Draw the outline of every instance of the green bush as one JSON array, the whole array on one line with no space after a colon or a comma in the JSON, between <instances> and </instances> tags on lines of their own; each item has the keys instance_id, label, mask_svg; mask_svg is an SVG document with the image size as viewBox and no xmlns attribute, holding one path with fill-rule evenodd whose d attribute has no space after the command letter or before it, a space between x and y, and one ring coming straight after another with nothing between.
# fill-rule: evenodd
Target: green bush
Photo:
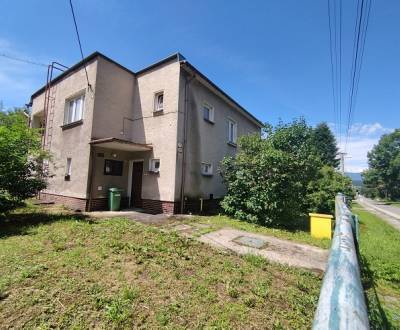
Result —
<instances>
[{"instance_id":1,"label":"green bush","mask_svg":"<svg viewBox=\"0 0 400 330\"><path fill-rule=\"evenodd\" d=\"M307 196L309 205L309 211L316 212L334 214L335 208L335 196L339 193L343 193L346 197L346 201L350 204L354 198L355 192L352 186L351 179L334 170L332 167L324 166L319 172L319 176L317 180L310 182L309 187L309 192Z\"/></svg>"},{"instance_id":2,"label":"green bush","mask_svg":"<svg viewBox=\"0 0 400 330\"><path fill-rule=\"evenodd\" d=\"M225 212L232 217L242 220L263 225L271 224L280 225L301 220L311 211L332 213L334 209L334 200L337 193L342 192L352 197L353 193L350 180L338 173L321 159L320 145L315 144L315 136L313 128L307 125L303 118L288 124L279 123L275 128L268 126L264 128L262 136L258 135L243 136L238 140L239 150L235 158L227 157L222 161L220 171L227 188L227 193L221 204Z\"/></svg>"},{"instance_id":3,"label":"green bush","mask_svg":"<svg viewBox=\"0 0 400 330\"><path fill-rule=\"evenodd\" d=\"M42 165L47 156L41 149L40 133L36 130L29 128L27 121L29 120L22 110L17 110L9 112L4 112L0 111L0 214L10 210L21 204L24 199L34 196L36 193L45 187L45 176Z\"/></svg>"}]
</instances>

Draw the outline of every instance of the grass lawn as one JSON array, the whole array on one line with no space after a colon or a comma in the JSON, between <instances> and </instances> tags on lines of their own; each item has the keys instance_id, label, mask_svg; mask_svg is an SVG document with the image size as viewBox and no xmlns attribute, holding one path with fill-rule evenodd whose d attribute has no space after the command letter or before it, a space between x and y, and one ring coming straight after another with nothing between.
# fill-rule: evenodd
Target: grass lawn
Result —
<instances>
[{"instance_id":1,"label":"grass lawn","mask_svg":"<svg viewBox=\"0 0 400 330\"><path fill-rule=\"evenodd\" d=\"M376 216L366 211L359 204L354 204L352 211L360 217L360 250L362 266L363 284L368 299L368 303L371 325L376 329L395 328L400 329L400 232L392 227Z\"/></svg>"},{"instance_id":2,"label":"grass lawn","mask_svg":"<svg viewBox=\"0 0 400 330\"><path fill-rule=\"evenodd\" d=\"M199 235L226 227L229 227L250 232L274 236L278 238L290 240L315 246L328 249L331 243L330 239L319 239L311 237L308 222L300 224L299 228L280 228L266 227L250 223L244 221L236 220L226 216L218 215L220 216L195 216L192 218L186 219L185 222L189 224L192 222L205 224L209 225L198 233Z\"/></svg>"},{"instance_id":3,"label":"grass lawn","mask_svg":"<svg viewBox=\"0 0 400 330\"><path fill-rule=\"evenodd\" d=\"M173 329L194 328L224 329L229 328L310 328L315 310L322 280L312 273L270 263L259 257L251 256L239 256L217 251L196 241L123 219L102 220L94 221L66 214L47 214L39 209L25 208L0 221L0 323L2 328L167 328Z\"/></svg>"}]
</instances>

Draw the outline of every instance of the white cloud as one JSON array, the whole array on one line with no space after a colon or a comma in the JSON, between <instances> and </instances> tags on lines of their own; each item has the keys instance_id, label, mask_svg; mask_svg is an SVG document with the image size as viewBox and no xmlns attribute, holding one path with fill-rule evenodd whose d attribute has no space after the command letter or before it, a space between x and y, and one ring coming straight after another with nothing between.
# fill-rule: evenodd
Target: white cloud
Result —
<instances>
[{"instance_id":1,"label":"white cloud","mask_svg":"<svg viewBox=\"0 0 400 330\"><path fill-rule=\"evenodd\" d=\"M392 131L392 129L388 128L384 128L380 123L376 122L372 124L367 124L357 123L353 124L349 132L353 135L373 135L378 134L380 135Z\"/></svg>"},{"instance_id":2,"label":"white cloud","mask_svg":"<svg viewBox=\"0 0 400 330\"><path fill-rule=\"evenodd\" d=\"M346 135L342 135L341 140L342 143L340 147L340 151L345 151L347 154L345 160L345 172L361 172L368 167L367 160L367 154L379 141L380 137L384 134L390 133L394 129L385 127L376 121L375 123L357 123L353 124L350 130L350 135L347 141L347 147L346 144ZM335 125L330 125L334 132Z\"/></svg>"}]
</instances>

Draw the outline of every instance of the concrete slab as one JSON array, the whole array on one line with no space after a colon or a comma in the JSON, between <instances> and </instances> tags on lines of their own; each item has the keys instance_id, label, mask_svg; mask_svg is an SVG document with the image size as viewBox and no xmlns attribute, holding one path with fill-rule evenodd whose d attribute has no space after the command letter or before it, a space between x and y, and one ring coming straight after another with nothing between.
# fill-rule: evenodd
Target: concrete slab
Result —
<instances>
[{"instance_id":1,"label":"concrete slab","mask_svg":"<svg viewBox=\"0 0 400 330\"><path fill-rule=\"evenodd\" d=\"M82 213L90 217L100 219L120 217L126 218L145 224L158 225L162 225L167 224L172 217L171 215L159 214L154 215L131 210L123 210L119 211L104 211L86 212Z\"/></svg>"},{"instance_id":2,"label":"concrete slab","mask_svg":"<svg viewBox=\"0 0 400 330\"><path fill-rule=\"evenodd\" d=\"M247 232L229 228L225 228L220 230L203 235L198 239L215 247L230 250L242 255L247 254L253 254L262 256L271 261L286 264L290 266L298 267L308 269L319 273L324 271L325 269L329 253L329 251L316 247L284 240L269 236ZM244 240L240 237L246 237L245 242L253 244L252 246L241 244ZM265 242L259 249L260 242Z\"/></svg>"}]
</instances>

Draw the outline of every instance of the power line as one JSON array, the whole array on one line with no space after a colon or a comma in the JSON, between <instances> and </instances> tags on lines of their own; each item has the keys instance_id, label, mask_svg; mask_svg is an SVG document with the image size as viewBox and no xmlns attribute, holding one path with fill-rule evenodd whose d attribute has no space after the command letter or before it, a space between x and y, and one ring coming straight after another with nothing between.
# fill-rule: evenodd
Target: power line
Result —
<instances>
[{"instance_id":1,"label":"power line","mask_svg":"<svg viewBox=\"0 0 400 330\"><path fill-rule=\"evenodd\" d=\"M353 56L351 73L350 82L349 99L347 121L347 127L345 149L346 151L349 138L350 138L352 122L354 117L354 111L360 78L362 64L369 21L371 6L371 0L362 0L358 0L357 7L357 13L355 27L355 34L353 44Z\"/></svg>"},{"instance_id":2,"label":"power line","mask_svg":"<svg viewBox=\"0 0 400 330\"><path fill-rule=\"evenodd\" d=\"M17 57L3 53L0 53L0 56L6 58L16 61L17 61L29 64L39 66L46 67L49 65L42 63L33 61Z\"/></svg>"},{"instance_id":3,"label":"power line","mask_svg":"<svg viewBox=\"0 0 400 330\"><path fill-rule=\"evenodd\" d=\"M82 60L83 62L84 58L80 37L79 32L75 16L72 0L69 0L71 11L74 23L76 33L79 46ZM84 63L84 68L86 76L88 86L91 90L91 85L90 85L87 71L86 67L86 63Z\"/></svg>"},{"instance_id":4,"label":"power line","mask_svg":"<svg viewBox=\"0 0 400 330\"><path fill-rule=\"evenodd\" d=\"M334 31L336 31L336 19L332 18L331 9L331 4L330 0L328 0L328 9L329 31L330 51L331 73L332 92L333 102L333 107L334 119L336 134L337 135L338 126L337 119L337 104L336 99L337 101L336 94L336 77L335 73L337 72L335 68L336 58L336 54L335 50L336 50L334 46L336 42L333 41L336 39L336 32L335 33L335 39L331 36L333 35L332 30L332 24L334 28ZM333 20L333 25L332 23ZM335 57L335 62L334 60Z\"/></svg>"}]
</instances>

